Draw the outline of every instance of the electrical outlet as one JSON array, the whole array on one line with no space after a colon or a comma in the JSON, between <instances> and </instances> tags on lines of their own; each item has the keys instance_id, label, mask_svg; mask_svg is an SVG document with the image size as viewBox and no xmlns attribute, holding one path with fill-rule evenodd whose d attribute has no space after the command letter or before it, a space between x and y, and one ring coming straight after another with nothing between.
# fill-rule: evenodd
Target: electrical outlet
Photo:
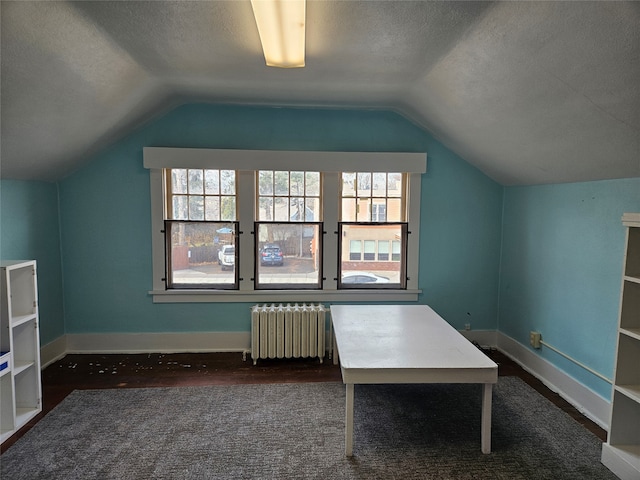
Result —
<instances>
[{"instance_id":1,"label":"electrical outlet","mask_svg":"<svg viewBox=\"0 0 640 480\"><path fill-rule=\"evenodd\" d=\"M472 330L471 329L471 324L469 323L465 323L464 327L466 331Z\"/></svg>"},{"instance_id":2,"label":"electrical outlet","mask_svg":"<svg viewBox=\"0 0 640 480\"><path fill-rule=\"evenodd\" d=\"M530 334L530 343L533 348L537 349L541 348L541 333L539 332L531 331Z\"/></svg>"}]
</instances>

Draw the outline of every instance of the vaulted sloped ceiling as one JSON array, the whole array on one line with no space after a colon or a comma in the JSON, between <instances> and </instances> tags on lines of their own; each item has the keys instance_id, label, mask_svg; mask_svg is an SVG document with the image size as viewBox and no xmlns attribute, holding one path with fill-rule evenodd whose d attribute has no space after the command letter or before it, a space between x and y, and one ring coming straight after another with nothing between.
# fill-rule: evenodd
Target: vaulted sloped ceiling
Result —
<instances>
[{"instance_id":1,"label":"vaulted sloped ceiling","mask_svg":"<svg viewBox=\"0 0 640 480\"><path fill-rule=\"evenodd\" d=\"M266 67L249 0L209 1L120 1L42 2L1 1L1 145L0 174L2 178L58 180L74 170L94 152L123 136L130 129L175 105L193 101L252 104L393 109L425 128L452 150L503 185L569 182L640 176L640 2L539 2L323 1L307 0L307 67L287 70Z\"/></svg>"}]
</instances>

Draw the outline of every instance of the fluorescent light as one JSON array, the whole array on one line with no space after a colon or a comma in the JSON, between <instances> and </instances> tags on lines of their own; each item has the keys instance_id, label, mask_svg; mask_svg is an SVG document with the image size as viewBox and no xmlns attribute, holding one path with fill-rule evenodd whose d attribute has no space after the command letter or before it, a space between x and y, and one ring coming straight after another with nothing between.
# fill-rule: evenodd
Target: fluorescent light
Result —
<instances>
[{"instance_id":1,"label":"fluorescent light","mask_svg":"<svg viewBox=\"0 0 640 480\"><path fill-rule=\"evenodd\" d=\"M251 2L259 33L267 66L287 68L305 67L305 28L306 0L251 0Z\"/></svg>"}]
</instances>

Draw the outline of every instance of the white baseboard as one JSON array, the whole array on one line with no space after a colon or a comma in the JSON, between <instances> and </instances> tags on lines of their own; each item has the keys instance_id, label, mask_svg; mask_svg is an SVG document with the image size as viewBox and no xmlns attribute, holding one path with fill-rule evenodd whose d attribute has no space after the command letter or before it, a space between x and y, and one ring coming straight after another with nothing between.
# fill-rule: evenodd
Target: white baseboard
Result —
<instances>
[{"instance_id":1,"label":"white baseboard","mask_svg":"<svg viewBox=\"0 0 640 480\"><path fill-rule=\"evenodd\" d=\"M493 330L460 330L459 332L466 338L470 341L474 342L484 348L495 348L497 341L497 331Z\"/></svg>"},{"instance_id":2,"label":"white baseboard","mask_svg":"<svg viewBox=\"0 0 640 480\"><path fill-rule=\"evenodd\" d=\"M93 334L67 334L40 348L43 367L68 354L76 353L159 353L200 352L244 352L250 348L250 332L192 332L188 333L115 333ZM538 355L529 348L500 332L491 330L470 330L461 332L465 337L485 348L496 348L505 354L544 383L548 388L557 393L587 417L606 430L609 426L610 402L560 370L552 364ZM329 336L326 343L328 349L332 341Z\"/></svg>"},{"instance_id":3,"label":"white baseboard","mask_svg":"<svg viewBox=\"0 0 640 480\"><path fill-rule=\"evenodd\" d=\"M191 332L187 333L117 333L95 334L66 334L67 353L169 353L192 352L243 352L250 348L250 332Z\"/></svg>"},{"instance_id":4,"label":"white baseboard","mask_svg":"<svg viewBox=\"0 0 640 480\"><path fill-rule=\"evenodd\" d=\"M538 355L529 348L498 331L496 348L502 352L543 382L548 388L557 393L584 415L604 429L608 431L609 427L611 402L601 396L574 379L543 358Z\"/></svg>"},{"instance_id":5,"label":"white baseboard","mask_svg":"<svg viewBox=\"0 0 640 480\"><path fill-rule=\"evenodd\" d=\"M68 353L67 348L67 336L64 335L45 345L41 346L40 351L41 368L43 369L47 366L64 357Z\"/></svg>"}]
</instances>

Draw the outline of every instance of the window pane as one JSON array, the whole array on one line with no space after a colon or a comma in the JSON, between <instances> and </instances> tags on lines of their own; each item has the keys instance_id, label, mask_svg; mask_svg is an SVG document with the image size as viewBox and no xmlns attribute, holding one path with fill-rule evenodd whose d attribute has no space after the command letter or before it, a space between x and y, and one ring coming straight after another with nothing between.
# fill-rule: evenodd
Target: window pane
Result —
<instances>
[{"instance_id":1,"label":"window pane","mask_svg":"<svg viewBox=\"0 0 640 480\"><path fill-rule=\"evenodd\" d=\"M273 198L269 197L259 197L258 214L258 221L269 221L273 220L273 207L274 205Z\"/></svg>"},{"instance_id":2,"label":"window pane","mask_svg":"<svg viewBox=\"0 0 640 480\"><path fill-rule=\"evenodd\" d=\"M289 171L274 171L274 195L289 195Z\"/></svg>"},{"instance_id":3,"label":"window pane","mask_svg":"<svg viewBox=\"0 0 640 480\"><path fill-rule=\"evenodd\" d=\"M364 260L370 261L375 260L375 243L377 243L373 240L365 240L364 243Z\"/></svg>"},{"instance_id":4,"label":"window pane","mask_svg":"<svg viewBox=\"0 0 640 480\"><path fill-rule=\"evenodd\" d=\"M167 221L165 225L165 233L167 241L167 288L191 288L234 289L238 288L238 281L235 266L237 256L236 247L236 223L211 222L193 222Z\"/></svg>"},{"instance_id":5,"label":"window pane","mask_svg":"<svg viewBox=\"0 0 640 480\"><path fill-rule=\"evenodd\" d=\"M386 221L391 222L399 222L404 220L402 205L402 198L389 198L387 201L386 217Z\"/></svg>"},{"instance_id":6,"label":"window pane","mask_svg":"<svg viewBox=\"0 0 640 480\"><path fill-rule=\"evenodd\" d=\"M386 222L387 220L386 209L386 205L383 203L377 203L372 205L372 211L371 222Z\"/></svg>"},{"instance_id":7,"label":"window pane","mask_svg":"<svg viewBox=\"0 0 640 480\"><path fill-rule=\"evenodd\" d=\"M290 198L290 221L303 221L305 217L305 205L304 198L300 197Z\"/></svg>"},{"instance_id":8,"label":"window pane","mask_svg":"<svg viewBox=\"0 0 640 480\"><path fill-rule=\"evenodd\" d=\"M393 241L392 244L392 260L395 261L400 261L401 259L401 243L398 241Z\"/></svg>"},{"instance_id":9,"label":"window pane","mask_svg":"<svg viewBox=\"0 0 640 480\"><path fill-rule=\"evenodd\" d=\"M352 222L356 220L356 198L342 198L341 215L341 221Z\"/></svg>"},{"instance_id":10,"label":"window pane","mask_svg":"<svg viewBox=\"0 0 640 480\"><path fill-rule=\"evenodd\" d=\"M203 174L203 170L199 169L188 169L188 194L204 194Z\"/></svg>"},{"instance_id":11,"label":"window pane","mask_svg":"<svg viewBox=\"0 0 640 480\"><path fill-rule=\"evenodd\" d=\"M207 169L205 172L205 194L210 195L219 195L220 191L219 178L219 171L215 170Z\"/></svg>"},{"instance_id":12,"label":"window pane","mask_svg":"<svg viewBox=\"0 0 640 480\"><path fill-rule=\"evenodd\" d=\"M355 184L356 174L352 172L342 173L342 197L352 197L356 195Z\"/></svg>"},{"instance_id":13,"label":"window pane","mask_svg":"<svg viewBox=\"0 0 640 480\"><path fill-rule=\"evenodd\" d=\"M221 170L220 173L221 193L224 195L236 195L236 188L235 184L236 182L235 175L235 171L231 170Z\"/></svg>"},{"instance_id":14,"label":"window pane","mask_svg":"<svg viewBox=\"0 0 640 480\"><path fill-rule=\"evenodd\" d=\"M392 197L402 197L404 193L403 188L403 173L388 173L388 181L387 179L388 191L387 196Z\"/></svg>"},{"instance_id":15,"label":"window pane","mask_svg":"<svg viewBox=\"0 0 640 480\"><path fill-rule=\"evenodd\" d=\"M318 289L322 287L321 260L321 223L256 223L256 272L255 289Z\"/></svg>"},{"instance_id":16,"label":"window pane","mask_svg":"<svg viewBox=\"0 0 640 480\"><path fill-rule=\"evenodd\" d=\"M189 196L189 220L204 220L204 196Z\"/></svg>"},{"instance_id":17,"label":"window pane","mask_svg":"<svg viewBox=\"0 0 640 480\"><path fill-rule=\"evenodd\" d=\"M367 197L371 196L371 172L357 172L357 196L362 197Z\"/></svg>"},{"instance_id":18,"label":"window pane","mask_svg":"<svg viewBox=\"0 0 640 480\"><path fill-rule=\"evenodd\" d=\"M370 213L370 198L358 198L357 213L356 221L361 222L369 222L371 218Z\"/></svg>"},{"instance_id":19,"label":"window pane","mask_svg":"<svg viewBox=\"0 0 640 480\"><path fill-rule=\"evenodd\" d=\"M373 196L380 197L386 197L386 191L387 177L386 173L373 173Z\"/></svg>"},{"instance_id":20,"label":"window pane","mask_svg":"<svg viewBox=\"0 0 640 480\"><path fill-rule=\"evenodd\" d=\"M305 212L305 221L317 221L321 220L320 213L320 198L307 198L305 203L306 207Z\"/></svg>"},{"instance_id":21,"label":"window pane","mask_svg":"<svg viewBox=\"0 0 640 480\"><path fill-rule=\"evenodd\" d=\"M406 245L407 223L389 223L374 225L366 225L355 223L340 223L339 232L341 240L340 247L339 279L338 288L342 289L357 288L392 289L406 289L406 267L402 245ZM392 241L398 260L393 262L388 261L390 245ZM377 256L375 249L377 244L378 249ZM363 255L359 252L362 247Z\"/></svg>"},{"instance_id":22,"label":"window pane","mask_svg":"<svg viewBox=\"0 0 640 480\"><path fill-rule=\"evenodd\" d=\"M258 187L259 195L273 195L273 171L259 171L258 180Z\"/></svg>"},{"instance_id":23,"label":"window pane","mask_svg":"<svg viewBox=\"0 0 640 480\"><path fill-rule=\"evenodd\" d=\"M276 197L274 200L274 212L275 210L274 220L279 221L289 221L289 197L279 197L281 198Z\"/></svg>"},{"instance_id":24,"label":"window pane","mask_svg":"<svg viewBox=\"0 0 640 480\"><path fill-rule=\"evenodd\" d=\"M220 196L205 196L205 220L211 221L220 220Z\"/></svg>"},{"instance_id":25,"label":"window pane","mask_svg":"<svg viewBox=\"0 0 640 480\"><path fill-rule=\"evenodd\" d=\"M320 196L320 172L305 172L305 196Z\"/></svg>"},{"instance_id":26,"label":"window pane","mask_svg":"<svg viewBox=\"0 0 640 480\"><path fill-rule=\"evenodd\" d=\"M290 189L289 194L292 196L299 196L304 195L304 172L292 171L290 174Z\"/></svg>"},{"instance_id":27,"label":"window pane","mask_svg":"<svg viewBox=\"0 0 640 480\"><path fill-rule=\"evenodd\" d=\"M173 219L184 220L188 220L188 197L185 195L177 195L173 197L173 211L171 216Z\"/></svg>"},{"instance_id":28,"label":"window pane","mask_svg":"<svg viewBox=\"0 0 640 480\"><path fill-rule=\"evenodd\" d=\"M383 261L388 261L389 259L389 241L387 240L379 240L378 243L378 260Z\"/></svg>"},{"instance_id":29,"label":"window pane","mask_svg":"<svg viewBox=\"0 0 640 480\"><path fill-rule=\"evenodd\" d=\"M183 194L187 193L187 169L171 169L172 187L172 193L177 194Z\"/></svg>"},{"instance_id":30,"label":"window pane","mask_svg":"<svg viewBox=\"0 0 640 480\"><path fill-rule=\"evenodd\" d=\"M361 240L350 240L349 247L349 259L358 261L362 259L361 252L362 247L362 243Z\"/></svg>"},{"instance_id":31,"label":"window pane","mask_svg":"<svg viewBox=\"0 0 640 480\"><path fill-rule=\"evenodd\" d=\"M222 196L221 199L221 211L220 216L221 220L232 221L236 220L236 196Z\"/></svg>"}]
</instances>

